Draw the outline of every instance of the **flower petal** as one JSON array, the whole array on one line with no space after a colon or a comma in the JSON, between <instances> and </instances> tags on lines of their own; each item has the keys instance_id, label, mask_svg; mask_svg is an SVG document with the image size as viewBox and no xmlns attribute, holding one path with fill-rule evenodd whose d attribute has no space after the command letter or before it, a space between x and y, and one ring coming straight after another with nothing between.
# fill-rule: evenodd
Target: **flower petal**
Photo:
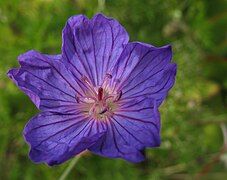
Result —
<instances>
[{"instance_id":1,"label":"flower petal","mask_svg":"<svg viewBox=\"0 0 227 180\"><path fill-rule=\"evenodd\" d=\"M133 98L146 96L153 99L156 99L159 106L166 96L169 90L173 85L175 80L176 70L176 65L170 62L172 57L171 46L166 46L159 48L154 47L143 43L129 43L122 54L118 61L113 70L112 74L116 75L112 79L112 84L113 88L117 91L122 91L122 100L129 98L131 99Z\"/></svg>"},{"instance_id":2,"label":"flower petal","mask_svg":"<svg viewBox=\"0 0 227 180\"><path fill-rule=\"evenodd\" d=\"M127 160L133 162L139 162L145 159L142 153L145 147L156 147L160 145L160 122L159 111L158 113L156 102L150 99L144 98L143 99L131 100L127 102L124 102L124 106L114 114L107 123L107 130L106 135L101 138L96 144L89 148L92 152L108 157L119 157Z\"/></svg>"},{"instance_id":3,"label":"flower petal","mask_svg":"<svg viewBox=\"0 0 227 180\"><path fill-rule=\"evenodd\" d=\"M133 146L129 146L127 141L127 137L125 138L123 134L119 131L119 128L114 121L107 121L106 123L107 127L107 131L105 135L97 141L94 145L89 148L89 150L96 154L106 157L113 158L122 158L128 161L136 163L139 162L143 161L145 158L142 152L134 147Z\"/></svg>"},{"instance_id":4,"label":"flower petal","mask_svg":"<svg viewBox=\"0 0 227 180\"><path fill-rule=\"evenodd\" d=\"M60 60L62 56L58 55L54 56L47 55L43 55L35 51L28 51L27 53L23 54L18 57L21 67L18 69L13 69L8 72L8 76L20 87L20 89L26 93L40 110L63 111L69 109L75 109L76 103L76 96L83 93L79 86L70 73L65 67Z\"/></svg>"},{"instance_id":5,"label":"flower petal","mask_svg":"<svg viewBox=\"0 0 227 180\"><path fill-rule=\"evenodd\" d=\"M80 15L69 18L63 31L63 47L62 45L63 60L68 63L75 77L86 76L90 79L94 86L100 85L102 82L105 75L117 61L129 39L128 35L124 28L114 19L108 18L101 14L97 14L90 21L86 16Z\"/></svg>"},{"instance_id":6,"label":"flower petal","mask_svg":"<svg viewBox=\"0 0 227 180\"><path fill-rule=\"evenodd\" d=\"M92 145L101 137L102 137L106 130L104 125L99 121L92 120L85 117L81 113L74 114L70 114L54 113L44 112L31 119L25 127L24 132L24 136L26 140L29 144L31 149L29 155L32 161L39 163L44 161L49 165L59 164L65 161L79 153L85 150Z\"/></svg>"}]
</instances>

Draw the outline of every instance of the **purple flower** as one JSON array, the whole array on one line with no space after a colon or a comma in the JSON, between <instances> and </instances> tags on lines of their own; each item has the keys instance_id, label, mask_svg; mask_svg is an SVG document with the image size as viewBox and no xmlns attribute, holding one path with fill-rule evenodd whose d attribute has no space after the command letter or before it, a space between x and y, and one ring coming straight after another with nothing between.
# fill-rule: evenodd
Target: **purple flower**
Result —
<instances>
[{"instance_id":1,"label":"purple flower","mask_svg":"<svg viewBox=\"0 0 227 180\"><path fill-rule=\"evenodd\" d=\"M127 32L116 20L106 17L101 14L97 14L90 20L84 15L72 16L67 22L63 30L63 42L61 55L45 55L33 50L27 52L19 56L20 68L9 70L8 75L20 89L26 93L41 112L30 120L24 128L24 137L26 141L30 146L30 151L29 155L32 161L37 163L44 162L50 165L60 164L81 152L87 150L99 155L112 158L121 158L133 162L139 162L144 160L143 150L147 147L156 147L160 145L160 118L158 108L165 98L168 92L174 84L176 72L176 64L171 63L172 53L169 45L158 48L148 44L137 42L129 42L129 38Z\"/></svg>"}]
</instances>

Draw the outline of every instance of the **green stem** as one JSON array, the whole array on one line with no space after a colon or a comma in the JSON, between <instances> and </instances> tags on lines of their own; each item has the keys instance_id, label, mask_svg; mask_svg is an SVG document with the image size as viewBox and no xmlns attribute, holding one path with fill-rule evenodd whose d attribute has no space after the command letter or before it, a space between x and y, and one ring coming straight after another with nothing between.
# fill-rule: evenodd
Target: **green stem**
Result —
<instances>
[{"instance_id":1,"label":"green stem","mask_svg":"<svg viewBox=\"0 0 227 180\"><path fill-rule=\"evenodd\" d=\"M98 0L98 11L101 12L104 10L105 6L105 0Z\"/></svg>"},{"instance_id":2,"label":"green stem","mask_svg":"<svg viewBox=\"0 0 227 180\"><path fill-rule=\"evenodd\" d=\"M77 156L73 159L72 160L69 165L65 170L61 176L60 176L59 180L65 180L68 175L71 171L80 158L80 156Z\"/></svg>"}]
</instances>

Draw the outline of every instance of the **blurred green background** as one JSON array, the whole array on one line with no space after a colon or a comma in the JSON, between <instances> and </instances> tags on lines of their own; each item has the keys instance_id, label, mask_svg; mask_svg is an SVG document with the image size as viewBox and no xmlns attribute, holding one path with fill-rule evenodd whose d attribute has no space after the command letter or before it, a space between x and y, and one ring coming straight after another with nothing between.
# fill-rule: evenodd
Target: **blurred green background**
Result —
<instances>
[{"instance_id":1,"label":"blurred green background","mask_svg":"<svg viewBox=\"0 0 227 180\"><path fill-rule=\"evenodd\" d=\"M51 168L44 164L34 165L28 158L27 154L29 149L22 136L23 127L28 120L38 112L27 96L22 93L6 76L7 69L18 66L17 59L18 55L30 49L36 49L43 53L56 54L61 52L61 33L66 21L70 16L81 13L91 17L96 13L100 11L119 20L129 33L132 41L136 40L160 46L170 43L173 44L174 60L178 65L177 80L167 99L160 108L162 120L162 143L160 148L146 150L147 161L139 164L132 164L120 159L109 159L89 154L83 156L69 174L68 179L96 179L100 180L113 179L194 179L227 179L227 84L227 0L205 1L193 0L81 0L0 0L0 176L0 180L15 179L29 180L34 179L58 179L70 163L70 161L58 166Z\"/></svg>"}]
</instances>

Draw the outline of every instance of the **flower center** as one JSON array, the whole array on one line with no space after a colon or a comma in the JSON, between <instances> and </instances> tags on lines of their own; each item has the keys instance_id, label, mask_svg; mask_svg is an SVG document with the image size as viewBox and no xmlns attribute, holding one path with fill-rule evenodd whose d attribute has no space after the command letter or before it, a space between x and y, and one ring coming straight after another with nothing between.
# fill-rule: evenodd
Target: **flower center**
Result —
<instances>
[{"instance_id":1,"label":"flower center","mask_svg":"<svg viewBox=\"0 0 227 180\"><path fill-rule=\"evenodd\" d=\"M109 74L107 74L104 79L103 83L100 87L96 87L92 86L88 78L83 76L82 81L84 82L84 86L86 87L85 95L83 96L77 97L77 102L80 104L79 107L80 110L85 113L86 116L89 116L97 120L105 120L112 116L114 112L118 107L118 102L121 97L122 93L121 91L119 92L115 92L109 87L110 81L110 79L113 77Z\"/></svg>"}]
</instances>

